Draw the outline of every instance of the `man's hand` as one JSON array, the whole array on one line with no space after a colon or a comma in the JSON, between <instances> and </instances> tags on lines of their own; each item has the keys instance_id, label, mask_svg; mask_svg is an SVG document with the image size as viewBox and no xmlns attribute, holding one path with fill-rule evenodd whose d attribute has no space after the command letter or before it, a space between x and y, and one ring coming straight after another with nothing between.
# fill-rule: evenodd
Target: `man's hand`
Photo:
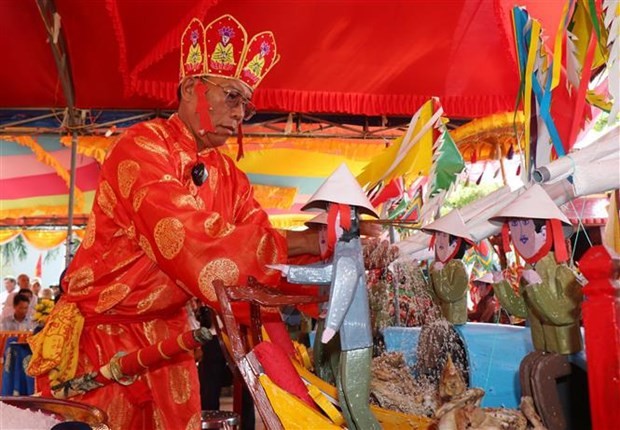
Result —
<instances>
[{"instance_id":1,"label":"man's hand","mask_svg":"<svg viewBox=\"0 0 620 430\"><path fill-rule=\"evenodd\" d=\"M272 265L266 265L269 269L281 271L282 272L282 276L284 277L288 276L289 271L290 269L290 265L280 264L276 264Z\"/></svg>"}]
</instances>

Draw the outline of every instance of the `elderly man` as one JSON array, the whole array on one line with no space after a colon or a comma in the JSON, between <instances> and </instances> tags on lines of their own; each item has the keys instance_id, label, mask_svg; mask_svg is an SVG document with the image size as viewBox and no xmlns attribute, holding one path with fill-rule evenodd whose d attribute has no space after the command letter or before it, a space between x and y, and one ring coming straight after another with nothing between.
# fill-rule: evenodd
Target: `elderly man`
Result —
<instances>
[{"instance_id":1,"label":"elderly man","mask_svg":"<svg viewBox=\"0 0 620 430\"><path fill-rule=\"evenodd\" d=\"M183 35L181 43L181 75L178 112L165 121L160 119L131 126L110 150L102 167L99 184L85 237L63 280L63 294L42 332L30 342L34 353L28 372L39 376L38 386L45 393L50 386L87 372L96 371L120 351L132 351L178 335L189 328L185 305L193 296L214 307L218 306L212 282L218 278L229 284L244 283L250 275L265 283L277 283L280 273L265 266L283 261L290 255L320 252L318 234L312 231L284 234L273 229L266 214L255 200L248 177L235 166L234 161L217 151L255 110L250 101L254 89L278 59L272 33L262 33L248 41L245 30L232 16L224 15L205 27L198 19L192 20ZM75 398L106 410L112 429L200 429L200 401L195 361L189 352L145 372L131 385L112 384ZM210 34L217 34L229 27L232 61L225 64L213 60ZM260 77L247 73L247 63L264 42L270 44L271 49Z\"/></svg>"}]
</instances>

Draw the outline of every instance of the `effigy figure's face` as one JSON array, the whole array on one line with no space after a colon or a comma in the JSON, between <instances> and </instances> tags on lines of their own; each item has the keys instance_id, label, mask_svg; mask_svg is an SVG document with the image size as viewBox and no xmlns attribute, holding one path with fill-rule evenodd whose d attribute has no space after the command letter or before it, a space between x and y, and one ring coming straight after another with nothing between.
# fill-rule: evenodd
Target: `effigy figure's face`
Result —
<instances>
[{"instance_id":1,"label":"effigy figure's face","mask_svg":"<svg viewBox=\"0 0 620 430\"><path fill-rule=\"evenodd\" d=\"M527 259L536 255L547 241L546 225L537 228L533 219L517 218L511 218L508 222L510 232L511 240L514 245L517 252L523 257Z\"/></svg>"},{"instance_id":2,"label":"effigy figure's face","mask_svg":"<svg viewBox=\"0 0 620 430\"><path fill-rule=\"evenodd\" d=\"M435 242L435 254L437 259L443 263L444 263L452 259L456 254L460 246L462 239L448 234L443 232L437 232Z\"/></svg>"}]
</instances>

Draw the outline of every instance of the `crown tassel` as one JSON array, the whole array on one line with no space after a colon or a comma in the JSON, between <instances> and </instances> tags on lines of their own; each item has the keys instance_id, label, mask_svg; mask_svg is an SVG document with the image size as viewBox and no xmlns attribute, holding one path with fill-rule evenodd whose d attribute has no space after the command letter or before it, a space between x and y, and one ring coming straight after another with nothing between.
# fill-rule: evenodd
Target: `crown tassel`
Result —
<instances>
[{"instance_id":1,"label":"crown tassel","mask_svg":"<svg viewBox=\"0 0 620 430\"><path fill-rule=\"evenodd\" d=\"M243 138L243 130L242 125L240 122L237 128L237 145L238 143L236 161L238 161L244 157Z\"/></svg>"}]
</instances>

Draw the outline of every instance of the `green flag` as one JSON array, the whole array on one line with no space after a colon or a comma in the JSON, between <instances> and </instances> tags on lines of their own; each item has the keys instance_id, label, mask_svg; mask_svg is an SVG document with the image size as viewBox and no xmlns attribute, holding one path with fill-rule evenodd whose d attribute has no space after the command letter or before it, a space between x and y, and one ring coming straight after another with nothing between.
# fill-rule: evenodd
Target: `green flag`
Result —
<instances>
[{"instance_id":1,"label":"green flag","mask_svg":"<svg viewBox=\"0 0 620 430\"><path fill-rule=\"evenodd\" d=\"M433 166L431 170L431 189L430 194L431 196L442 190L448 190L450 186L454 183L458 174L462 172L465 166L464 160L454 142L448 131L444 129L437 142L433 158Z\"/></svg>"}]
</instances>

